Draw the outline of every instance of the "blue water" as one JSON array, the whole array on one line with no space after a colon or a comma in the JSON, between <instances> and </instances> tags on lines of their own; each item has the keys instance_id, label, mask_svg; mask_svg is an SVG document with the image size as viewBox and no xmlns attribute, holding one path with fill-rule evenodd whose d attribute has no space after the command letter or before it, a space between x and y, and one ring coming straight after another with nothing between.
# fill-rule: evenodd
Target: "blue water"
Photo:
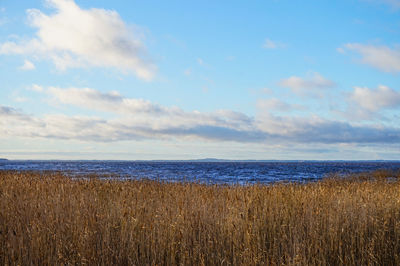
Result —
<instances>
[{"instance_id":1,"label":"blue water","mask_svg":"<svg viewBox=\"0 0 400 266\"><path fill-rule=\"evenodd\" d=\"M8 161L0 161L0 170L13 170L62 171L71 176L98 174L103 178L132 179L140 179L145 178L158 180L175 181L195 181L205 183L230 184L262 183L283 182L301 182L314 181L322 178L332 173L344 174L371 171L380 169L395 170L400 170L400 161L377 161L360 162L358 161L335 161L337 162L326 161L284 162L285 161L263 162L193 162L165 161L161 162L151 161L16 161L12 160Z\"/></svg>"}]
</instances>

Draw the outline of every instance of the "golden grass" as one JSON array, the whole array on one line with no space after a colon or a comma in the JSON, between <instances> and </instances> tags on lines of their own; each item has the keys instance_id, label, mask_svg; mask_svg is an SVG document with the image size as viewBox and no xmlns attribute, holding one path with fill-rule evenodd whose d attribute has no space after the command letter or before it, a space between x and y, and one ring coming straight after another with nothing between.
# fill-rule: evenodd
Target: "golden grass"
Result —
<instances>
[{"instance_id":1,"label":"golden grass","mask_svg":"<svg viewBox=\"0 0 400 266\"><path fill-rule=\"evenodd\" d=\"M205 185L190 183L165 183L153 181L128 181L72 180L59 173L44 173L0 171L0 265L49 265L72 264L107 265L117 264L121 265L344 265L400 265L400 178L387 180L388 173L381 172L344 179L333 178L310 184L230 186Z\"/></svg>"}]
</instances>

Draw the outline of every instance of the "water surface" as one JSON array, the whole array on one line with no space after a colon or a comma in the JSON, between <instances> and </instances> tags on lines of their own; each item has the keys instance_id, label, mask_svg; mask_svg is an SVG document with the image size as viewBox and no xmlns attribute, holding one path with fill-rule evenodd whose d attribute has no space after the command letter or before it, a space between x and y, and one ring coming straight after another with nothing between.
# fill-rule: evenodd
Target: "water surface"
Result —
<instances>
[{"instance_id":1,"label":"water surface","mask_svg":"<svg viewBox=\"0 0 400 266\"><path fill-rule=\"evenodd\" d=\"M33 161L11 160L9 161L0 161L0 169L13 170L28 170L45 171L49 170L65 172L72 176L92 174L99 174L104 178L133 179L140 179L144 178L171 181L196 181L206 183L229 184L261 183L284 182L304 182L318 180L332 173L344 174L371 171L381 169L396 170L400 170L400 161L298 161L292 162L284 161L262 162L212 162L190 161Z\"/></svg>"}]
</instances>

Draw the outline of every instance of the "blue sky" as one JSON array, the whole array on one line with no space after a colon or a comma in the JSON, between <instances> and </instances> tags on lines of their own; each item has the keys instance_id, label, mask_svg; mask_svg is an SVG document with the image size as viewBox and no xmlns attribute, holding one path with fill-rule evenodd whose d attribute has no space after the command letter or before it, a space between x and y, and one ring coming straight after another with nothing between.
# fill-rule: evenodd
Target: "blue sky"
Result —
<instances>
[{"instance_id":1,"label":"blue sky","mask_svg":"<svg viewBox=\"0 0 400 266\"><path fill-rule=\"evenodd\" d=\"M349 160L400 159L400 0L295 1L291 0L247 1L83 1L76 0L14 1L3 0L0 4L0 157L15 159L192 159L210 157L233 159L338 159Z\"/></svg>"}]
</instances>

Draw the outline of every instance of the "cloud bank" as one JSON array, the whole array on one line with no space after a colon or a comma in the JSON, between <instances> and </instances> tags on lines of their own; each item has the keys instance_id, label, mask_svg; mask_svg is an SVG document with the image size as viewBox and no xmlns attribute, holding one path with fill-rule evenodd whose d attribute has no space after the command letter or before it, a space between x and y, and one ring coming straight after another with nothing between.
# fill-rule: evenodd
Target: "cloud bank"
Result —
<instances>
[{"instance_id":1,"label":"cloud bank","mask_svg":"<svg viewBox=\"0 0 400 266\"><path fill-rule=\"evenodd\" d=\"M5 136L35 137L105 142L116 141L146 139L199 139L211 141L232 141L242 143L248 142L269 144L286 143L323 143L327 144L342 143L395 143L400 141L400 128L386 127L378 125L361 126L343 122L325 119L314 115L309 117L295 116L280 116L274 115L267 111L262 111L254 117L250 117L242 113L226 110L220 110L212 112L185 111L177 107L167 107L140 99L122 97L118 92L105 93L89 88L61 88L51 87L37 93L46 93L58 104L74 106L114 114L113 118L103 118L95 116L69 116L62 114L50 114L39 117L27 114L19 110L10 107L0 106L0 132ZM368 90L359 92L355 91L354 97L373 97L377 92ZM383 100L381 106L387 106L395 103L387 103ZM379 88L383 91L389 90L389 89ZM368 103L365 108L369 107Z\"/></svg>"},{"instance_id":2,"label":"cloud bank","mask_svg":"<svg viewBox=\"0 0 400 266\"><path fill-rule=\"evenodd\" d=\"M111 67L127 73L132 72L138 77L145 80L150 80L155 76L156 67L149 59L144 45L133 28L125 24L116 11L94 8L86 10L82 9L72 0L47 0L48 5L56 11L52 14L48 15L36 9L27 10L29 25L37 29L36 37L24 42L7 42L0 44L0 54L20 54L48 59L52 61L58 69L63 70L69 68L95 66L93 67Z\"/></svg>"}]
</instances>

